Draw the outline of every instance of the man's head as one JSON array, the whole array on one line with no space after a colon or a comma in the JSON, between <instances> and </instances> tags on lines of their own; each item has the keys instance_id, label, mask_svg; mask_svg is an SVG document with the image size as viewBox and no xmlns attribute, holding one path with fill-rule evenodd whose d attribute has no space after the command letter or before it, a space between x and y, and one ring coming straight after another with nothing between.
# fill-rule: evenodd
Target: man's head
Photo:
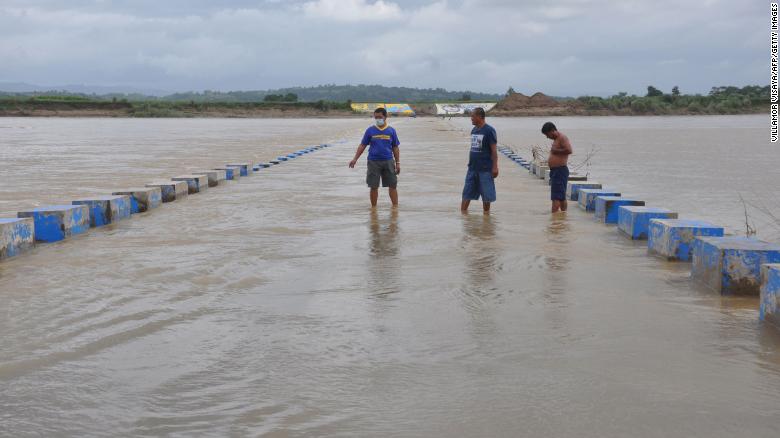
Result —
<instances>
[{"instance_id":1,"label":"man's head","mask_svg":"<svg viewBox=\"0 0 780 438\"><path fill-rule=\"evenodd\" d=\"M387 117L387 112L385 108L379 107L380 108L376 108L373 114L375 121L376 125L380 127L385 126Z\"/></svg>"},{"instance_id":2,"label":"man's head","mask_svg":"<svg viewBox=\"0 0 780 438\"><path fill-rule=\"evenodd\" d=\"M549 139L554 139L557 137L558 133L556 126L551 122L546 122L542 127L541 132Z\"/></svg>"},{"instance_id":3,"label":"man's head","mask_svg":"<svg viewBox=\"0 0 780 438\"><path fill-rule=\"evenodd\" d=\"M471 112L471 118L472 124L476 126L480 126L485 123L485 112L484 108L480 107L475 107Z\"/></svg>"}]
</instances>

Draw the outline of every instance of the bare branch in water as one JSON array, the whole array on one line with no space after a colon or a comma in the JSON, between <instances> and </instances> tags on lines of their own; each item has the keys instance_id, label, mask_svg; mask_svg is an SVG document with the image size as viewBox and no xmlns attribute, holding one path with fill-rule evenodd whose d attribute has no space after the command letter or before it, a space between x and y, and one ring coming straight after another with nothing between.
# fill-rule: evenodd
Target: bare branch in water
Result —
<instances>
[{"instance_id":1,"label":"bare branch in water","mask_svg":"<svg viewBox=\"0 0 780 438\"><path fill-rule=\"evenodd\" d=\"M751 224L750 218L748 212L747 204L742 195L740 193L739 196L740 200L743 206L745 219L745 235L748 237L754 236L757 230L753 224Z\"/></svg>"},{"instance_id":2,"label":"bare branch in water","mask_svg":"<svg viewBox=\"0 0 780 438\"><path fill-rule=\"evenodd\" d=\"M572 171L579 171L584 168L585 170L585 176L589 176L590 170L591 165L593 157L598 153L598 147L592 146L583 159L577 163L572 164L569 166Z\"/></svg>"},{"instance_id":3,"label":"bare branch in water","mask_svg":"<svg viewBox=\"0 0 780 438\"><path fill-rule=\"evenodd\" d=\"M766 205L763 201L764 197L755 197L759 200L753 202L747 201L743 201L743 203L748 205L765 217L768 225L776 229L779 235L780 233L780 218L777 207L772 208ZM776 202L776 204L780 204L780 202Z\"/></svg>"}]
</instances>

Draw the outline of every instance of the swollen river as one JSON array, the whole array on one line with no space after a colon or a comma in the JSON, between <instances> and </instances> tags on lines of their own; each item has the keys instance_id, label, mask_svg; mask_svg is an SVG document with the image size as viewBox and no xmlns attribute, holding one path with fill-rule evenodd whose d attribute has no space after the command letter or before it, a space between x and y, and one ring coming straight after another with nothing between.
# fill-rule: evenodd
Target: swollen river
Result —
<instances>
[{"instance_id":1,"label":"swollen river","mask_svg":"<svg viewBox=\"0 0 780 438\"><path fill-rule=\"evenodd\" d=\"M757 297L725 298L692 282L689 264L666 262L647 255L645 242L632 242L574 206L566 216L550 217L549 187L501 155L497 202L487 217L475 203L467 216L458 211L468 152L467 120L416 119L392 120L401 140L400 209L392 211L384 189L376 212L369 209L364 156L354 171L346 167L369 120L220 120L0 119L0 211L4 217L30 207L104 193L232 161L267 161L281 154L328 141L336 145L107 227L0 262L0 436L124 436L673 437L777 437L780 406L780 332L758 323ZM592 177L657 206L677 209L681 216L711 220L738 234L745 215L736 194L767 199L769 176L780 167L779 150L768 145L764 116L694 118L554 118L581 155L592 146L601 146L590 169ZM548 144L538 131L541 119L490 119L501 142L519 146ZM767 224L759 228L762 238L775 239L777 232Z\"/></svg>"}]
</instances>

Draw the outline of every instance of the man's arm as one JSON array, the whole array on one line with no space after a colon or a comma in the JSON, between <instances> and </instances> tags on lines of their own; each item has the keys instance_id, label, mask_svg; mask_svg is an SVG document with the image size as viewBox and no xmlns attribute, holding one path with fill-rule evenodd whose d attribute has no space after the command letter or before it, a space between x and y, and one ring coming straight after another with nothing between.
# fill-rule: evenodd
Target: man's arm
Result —
<instances>
[{"instance_id":1,"label":"man's arm","mask_svg":"<svg viewBox=\"0 0 780 438\"><path fill-rule=\"evenodd\" d=\"M491 151L491 159L493 163L492 172L493 179L494 178L498 177L499 172L498 167L497 145L496 143L492 143L490 147Z\"/></svg>"},{"instance_id":2,"label":"man's arm","mask_svg":"<svg viewBox=\"0 0 780 438\"><path fill-rule=\"evenodd\" d=\"M356 153L353 159L349 164L349 168L354 168L358 160L364 151L366 147L366 145L361 143L358 147L356 151Z\"/></svg>"},{"instance_id":3,"label":"man's arm","mask_svg":"<svg viewBox=\"0 0 780 438\"><path fill-rule=\"evenodd\" d=\"M400 166L400 150L398 146L394 146L392 149L395 160L395 166L396 174L400 174L401 169Z\"/></svg>"}]
</instances>

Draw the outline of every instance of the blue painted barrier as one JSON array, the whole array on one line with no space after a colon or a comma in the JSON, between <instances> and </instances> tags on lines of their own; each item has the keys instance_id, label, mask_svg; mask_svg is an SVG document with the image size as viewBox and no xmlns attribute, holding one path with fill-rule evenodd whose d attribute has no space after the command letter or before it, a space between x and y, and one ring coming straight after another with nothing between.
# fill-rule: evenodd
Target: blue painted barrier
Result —
<instances>
[{"instance_id":1,"label":"blue painted barrier","mask_svg":"<svg viewBox=\"0 0 780 438\"><path fill-rule=\"evenodd\" d=\"M571 183L567 185L567 189L566 198L571 201L577 202L579 199L579 189L601 189L603 185L597 182L591 181L589 182L583 182Z\"/></svg>"},{"instance_id":2,"label":"blue painted barrier","mask_svg":"<svg viewBox=\"0 0 780 438\"><path fill-rule=\"evenodd\" d=\"M580 188L578 192L578 205L586 211L590 212L595 211L595 201L598 196L614 196L619 197L622 193L609 189L588 189Z\"/></svg>"},{"instance_id":3,"label":"blue painted barrier","mask_svg":"<svg viewBox=\"0 0 780 438\"><path fill-rule=\"evenodd\" d=\"M130 197L126 195L113 195L109 196L99 196L71 201L73 205L84 205L89 207L90 225L93 227L98 227L117 222L130 217L132 208L131 205Z\"/></svg>"},{"instance_id":4,"label":"blue painted barrier","mask_svg":"<svg viewBox=\"0 0 780 438\"><path fill-rule=\"evenodd\" d=\"M648 250L669 260L690 261L692 256L692 246L695 238L701 236L723 236L724 232L723 228L704 221L683 219L650 219L648 230Z\"/></svg>"},{"instance_id":5,"label":"blue painted barrier","mask_svg":"<svg viewBox=\"0 0 780 438\"><path fill-rule=\"evenodd\" d=\"M222 167L218 167L213 169L219 171L225 171L225 180L235 180L240 178L240 168L231 166L226 166Z\"/></svg>"},{"instance_id":6,"label":"blue painted barrier","mask_svg":"<svg viewBox=\"0 0 780 438\"><path fill-rule=\"evenodd\" d=\"M160 206L162 202L162 189L159 187L148 187L146 188L135 188L122 191L113 192L112 195L124 195L129 196L131 204L131 213L134 214L146 212Z\"/></svg>"},{"instance_id":7,"label":"blue painted barrier","mask_svg":"<svg viewBox=\"0 0 780 438\"><path fill-rule=\"evenodd\" d=\"M252 163L229 163L225 166L237 167L240 168L240 176L249 176L251 175L253 166Z\"/></svg>"},{"instance_id":8,"label":"blue painted barrier","mask_svg":"<svg viewBox=\"0 0 780 438\"><path fill-rule=\"evenodd\" d=\"M276 165L280 164L280 161L278 160L272 160L268 162L272 165Z\"/></svg>"},{"instance_id":9,"label":"blue painted barrier","mask_svg":"<svg viewBox=\"0 0 780 438\"><path fill-rule=\"evenodd\" d=\"M20 218L32 218L34 222L34 231L36 241L47 242L55 242L84 232L88 230L90 226L90 216L88 207L81 205L56 205L37 208L33 210L20 212L16 215Z\"/></svg>"},{"instance_id":10,"label":"blue painted barrier","mask_svg":"<svg viewBox=\"0 0 780 438\"><path fill-rule=\"evenodd\" d=\"M277 157L277 160L283 162L288 160L288 158L284 156L279 156L281 157Z\"/></svg>"},{"instance_id":11,"label":"blue painted barrier","mask_svg":"<svg viewBox=\"0 0 780 438\"><path fill-rule=\"evenodd\" d=\"M35 227L33 218L0 218L0 260L16 256L34 245L35 237Z\"/></svg>"},{"instance_id":12,"label":"blue painted barrier","mask_svg":"<svg viewBox=\"0 0 780 438\"><path fill-rule=\"evenodd\" d=\"M171 178L172 181L182 181L187 183L188 187L188 194L196 194L207 189L209 185L208 182L208 177L205 175L182 175Z\"/></svg>"},{"instance_id":13,"label":"blue painted barrier","mask_svg":"<svg viewBox=\"0 0 780 438\"><path fill-rule=\"evenodd\" d=\"M162 202L165 203L171 202L185 198L189 192L188 184L183 181L161 181L157 182L153 182L146 184L146 187L159 187L161 190L162 198Z\"/></svg>"},{"instance_id":14,"label":"blue painted barrier","mask_svg":"<svg viewBox=\"0 0 780 438\"><path fill-rule=\"evenodd\" d=\"M761 264L780 263L780 245L770 243L751 238L735 236L725 237L698 237L694 240L693 249L692 277L724 295L759 295L760 286Z\"/></svg>"},{"instance_id":15,"label":"blue painted barrier","mask_svg":"<svg viewBox=\"0 0 780 438\"><path fill-rule=\"evenodd\" d=\"M651 219L677 219L678 214L669 210L661 208L640 206L620 206L618 209L618 229L633 240L644 240L648 239L649 231L649 224Z\"/></svg>"},{"instance_id":16,"label":"blue painted barrier","mask_svg":"<svg viewBox=\"0 0 780 438\"><path fill-rule=\"evenodd\" d=\"M780 264L766 264L762 266L760 297L760 307L759 316L760 320L765 321L774 325L780 330Z\"/></svg>"},{"instance_id":17,"label":"blue painted barrier","mask_svg":"<svg viewBox=\"0 0 780 438\"><path fill-rule=\"evenodd\" d=\"M269 163L258 163L258 166L262 168L268 168L272 165Z\"/></svg>"},{"instance_id":18,"label":"blue painted barrier","mask_svg":"<svg viewBox=\"0 0 780 438\"><path fill-rule=\"evenodd\" d=\"M597 196L595 202L595 218L601 222L609 224L617 224L619 217L619 208L622 206L645 206L645 201L621 197L622 196Z\"/></svg>"}]
</instances>

